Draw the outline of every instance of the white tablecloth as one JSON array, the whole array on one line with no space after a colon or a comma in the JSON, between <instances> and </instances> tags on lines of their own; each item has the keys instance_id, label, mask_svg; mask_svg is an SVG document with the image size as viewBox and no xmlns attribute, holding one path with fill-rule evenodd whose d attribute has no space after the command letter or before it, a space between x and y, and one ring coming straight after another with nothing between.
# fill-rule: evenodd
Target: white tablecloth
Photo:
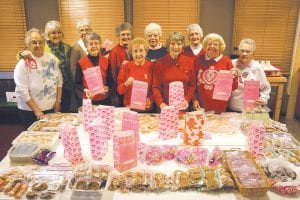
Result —
<instances>
[{"instance_id":1,"label":"white tablecloth","mask_svg":"<svg viewBox=\"0 0 300 200\"><path fill-rule=\"evenodd\" d=\"M118 191L112 192L106 191L101 194L102 198L98 195L97 199L112 200L136 200L140 199L147 200L193 200L197 199L210 200L232 200L236 199L238 200L243 199L264 200L299 199L300 197L284 197L269 191L265 197L258 197L246 198L241 196L238 191L224 191L198 192L194 191L180 192L173 192L169 191L165 192L157 193L144 192L140 193L121 193ZM234 148L245 149L245 141L246 137L241 132L237 131L235 133L223 135L221 134L213 134L211 139L205 140L202 147L206 148L211 151L216 144L223 150L228 150ZM109 141L109 152L102 161L95 161L91 160L88 134L83 131L82 126L77 127L85 162L92 162L98 164L107 164L113 166L112 141ZM176 169L187 169L186 166L175 161L166 161L157 166L151 165L146 165L142 163L138 163L138 165L135 169L145 169L166 172L164 173L170 174ZM180 133L177 138L169 140L162 140L158 139L158 133L150 133L146 134L140 134L140 141L149 144L166 144L183 145ZM88 197L81 197L76 194L72 195L71 191L66 190L64 192L56 194L55 199L59 200L76 199L96 199L97 198ZM60 140L57 145L56 156L51 160L50 164L67 163L67 161L63 156L63 147ZM10 167L9 160L7 156L0 162L0 169L6 169ZM0 196L0 200L5 199L12 199L4 195ZM114 173L118 173L118 171L114 169Z\"/></svg>"}]
</instances>

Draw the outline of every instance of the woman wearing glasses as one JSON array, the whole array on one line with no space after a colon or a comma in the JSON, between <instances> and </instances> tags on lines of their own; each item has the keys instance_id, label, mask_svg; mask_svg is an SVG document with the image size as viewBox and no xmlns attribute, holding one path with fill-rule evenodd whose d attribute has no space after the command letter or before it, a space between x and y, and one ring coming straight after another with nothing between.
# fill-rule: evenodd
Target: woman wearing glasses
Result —
<instances>
[{"instance_id":1,"label":"woman wearing glasses","mask_svg":"<svg viewBox=\"0 0 300 200\"><path fill-rule=\"evenodd\" d=\"M214 111L217 113L225 112L229 101L225 101L213 99L213 94L217 75L220 70L225 70L231 72L233 66L230 59L222 54L226 46L225 42L221 36L215 33L210 33L204 38L203 43L204 48L206 53L198 58L195 62L195 70L197 81L196 93L194 97L193 104L194 109L196 110L200 109L200 105L202 107L207 111ZM236 89L237 85L237 79L235 76L233 83L232 90Z\"/></svg>"},{"instance_id":2,"label":"woman wearing glasses","mask_svg":"<svg viewBox=\"0 0 300 200\"><path fill-rule=\"evenodd\" d=\"M270 96L271 89L270 85L262 68L258 61L253 60L254 53L256 49L256 44L254 40L249 38L246 38L240 41L238 53L239 53L239 59L232 60L233 65L237 71L238 77L238 88L232 92L229 104L229 107L231 110L241 112L243 109L244 82L248 80L260 80L259 89L259 98L255 100L257 105L266 105Z\"/></svg>"}]
</instances>

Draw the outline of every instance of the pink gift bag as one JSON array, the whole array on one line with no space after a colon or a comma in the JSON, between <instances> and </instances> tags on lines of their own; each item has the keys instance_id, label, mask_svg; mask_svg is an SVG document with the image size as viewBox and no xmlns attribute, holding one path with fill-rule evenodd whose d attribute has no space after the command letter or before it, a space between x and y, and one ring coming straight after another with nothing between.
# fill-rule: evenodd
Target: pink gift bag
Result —
<instances>
[{"instance_id":1,"label":"pink gift bag","mask_svg":"<svg viewBox=\"0 0 300 200\"><path fill-rule=\"evenodd\" d=\"M126 131L115 131L113 138L113 148L114 166L118 171L122 172L137 166L137 147L135 139L135 135L133 131L132 130L128 130Z\"/></svg>"},{"instance_id":2,"label":"pink gift bag","mask_svg":"<svg viewBox=\"0 0 300 200\"><path fill-rule=\"evenodd\" d=\"M99 66L94 66L96 67L90 67L83 71L85 82L86 80L87 86L92 95L96 95L101 93L103 90L104 85L103 82L102 75Z\"/></svg>"},{"instance_id":3,"label":"pink gift bag","mask_svg":"<svg viewBox=\"0 0 300 200\"><path fill-rule=\"evenodd\" d=\"M132 88L131 100L130 103L130 108L140 110L145 110L147 96L148 90L148 83L142 81L134 80Z\"/></svg>"},{"instance_id":4,"label":"pink gift bag","mask_svg":"<svg viewBox=\"0 0 300 200\"><path fill-rule=\"evenodd\" d=\"M184 102L184 92L183 83L180 81L174 81L169 84L169 106L174 106L179 110L181 110Z\"/></svg>"},{"instance_id":5,"label":"pink gift bag","mask_svg":"<svg viewBox=\"0 0 300 200\"><path fill-rule=\"evenodd\" d=\"M214 88L213 97L211 98L218 100L228 101L230 97L232 91L233 75L228 72L230 71L223 71L225 70L218 72Z\"/></svg>"},{"instance_id":6,"label":"pink gift bag","mask_svg":"<svg viewBox=\"0 0 300 200\"><path fill-rule=\"evenodd\" d=\"M83 157L80 143L79 138L77 132L77 128L70 123L63 123L59 126L59 130L60 136L61 137L64 150L64 156L70 163L75 164L79 163L79 162L83 161Z\"/></svg>"},{"instance_id":7,"label":"pink gift bag","mask_svg":"<svg viewBox=\"0 0 300 200\"><path fill-rule=\"evenodd\" d=\"M159 138L166 139L176 138L178 134L178 109L173 106L167 106L161 109L160 118L159 137Z\"/></svg>"},{"instance_id":8,"label":"pink gift bag","mask_svg":"<svg viewBox=\"0 0 300 200\"><path fill-rule=\"evenodd\" d=\"M124 131L129 130L133 130L135 135L135 139L138 144L139 140L139 116L137 112L131 111L125 111L123 112L122 121L122 130Z\"/></svg>"}]
</instances>

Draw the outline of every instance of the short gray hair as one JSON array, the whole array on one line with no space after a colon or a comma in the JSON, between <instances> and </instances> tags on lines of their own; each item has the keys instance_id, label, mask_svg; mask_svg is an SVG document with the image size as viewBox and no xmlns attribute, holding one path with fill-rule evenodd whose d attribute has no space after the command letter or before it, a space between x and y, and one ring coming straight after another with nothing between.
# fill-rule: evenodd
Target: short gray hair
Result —
<instances>
[{"instance_id":1,"label":"short gray hair","mask_svg":"<svg viewBox=\"0 0 300 200\"><path fill-rule=\"evenodd\" d=\"M133 28L131 24L127 22L124 22L120 24L116 27L115 32L116 36L118 37L120 36L120 32L122 31L129 30L131 33L132 35L132 30Z\"/></svg>"},{"instance_id":2,"label":"short gray hair","mask_svg":"<svg viewBox=\"0 0 300 200\"><path fill-rule=\"evenodd\" d=\"M239 50L243 44L246 44L252 47L253 52L257 51L256 50L256 44L255 40L254 40L250 38L246 38L242 39L239 45Z\"/></svg>"},{"instance_id":3,"label":"short gray hair","mask_svg":"<svg viewBox=\"0 0 300 200\"><path fill-rule=\"evenodd\" d=\"M156 23L151 23L149 24L145 27L144 32L145 37L147 37L148 34L154 32L158 32L159 37L162 37L162 30L160 25Z\"/></svg>"},{"instance_id":4,"label":"short gray hair","mask_svg":"<svg viewBox=\"0 0 300 200\"><path fill-rule=\"evenodd\" d=\"M78 31L82 26L90 26L88 27L92 28L92 26L89 20L84 18L85 19L79 19L76 24L76 27Z\"/></svg>"},{"instance_id":5,"label":"short gray hair","mask_svg":"<svg viewBox=\"0 0 300 200\"><path fill-rule=\"evenodd\" d=\"M201 27L197 24L190 24L186 27L187 35L189 37L192 31L197 31L199 34L202 40L203 36L203 31Z\"/></svg>"},{"instance_id":6,"label":"short gray hair","mask_svg":"<svg viewBox=\"0 0 300 200\"><path fill-rule=\"evenodd\" d=\"M205 49L209 40L217 40L220 44L221 52L223 52L225 50L226 46L225 42L221 35L215 33L211 33L207 35L206 35L204 39L203 40L203 45L204 49Z\"/></svg>"},{"instance_id":7,"label":"short gray hair","mask_svg":"<svg viewBox=\"0 0 300 200\"><path fill-rule=\"evenodd\" d=\"M89 40L96 40L100 41L101 44L102 42L100 35L96 34L98 33L92 32L90 33L88 33L85 38L84 43L86 47L87 45Z\"/></svg>"},{"instance_id":8,"label":"short gray hair","mask_svg":"<svg viewBox=\"0 0 300 200\"><path fill-rule=\"evenodd\" d=\"M166 46L168 50L171 42L172 41L181 41L184 47L185 45L185 37L179 32L173 32L169 34L166 39Z\"/></svg>"},{"instance_id":9,"label":"short gray hair","mask_svg":"<svg viewBox=\"0 0 300 200\"><path fill-rule=\"evenodd\" d=\"M59 21L51 20L53 21L48 21L45 26L45 34L44 32L46 40L50 40L49 35L50 32L57 30L62 32L62 26L60 22Z\"/></svg>"},{"instance_id":10,"label":"short gray hair","mask_svg":"<svg viewBox=\"0 0 300 200\"><path fill-rule=\"evenodd\" d=\"M26 32L25 39L25 43L26 47L29 47L30 46L31 38L31 33L36 32L40 34L43 40L43 42L45 42L45 38L43 34L40 30L35 28L32 28Z\"/></svg>"}]
</instances>

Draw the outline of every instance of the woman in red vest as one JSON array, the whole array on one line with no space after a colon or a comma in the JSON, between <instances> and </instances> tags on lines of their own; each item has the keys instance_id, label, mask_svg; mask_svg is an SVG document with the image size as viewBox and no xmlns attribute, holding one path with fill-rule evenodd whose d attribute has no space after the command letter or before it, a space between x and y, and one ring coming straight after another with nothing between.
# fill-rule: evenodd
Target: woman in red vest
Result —
<instances>
[{"instance_id":1,"label":"woman in red vest","mask_svg":"<svg viewBox=\"0 0 300 200\"><path fill-rule=\"evenodd\" d=\"M82 94L83 98L91 98L93 104L97 105L101 104L102 105L110 105L111 103L110 96L110 92L113 85L113 80L112 75L111 68L109 64L108 59L101 55L100 51L101 47L101 37L96 33L91 33L86 35L85 42L86 48L87 46L88 55L79 60L77 64L77 68L75 80L75 84L78 90L82 91L83 95ZM98 67L101 73L102 78L104 87L103 91L99 94L95 95L92 95L91 91L88 89L86 80L84 76L83 71L92 67Z\"/></svg>"}]
</instances>

